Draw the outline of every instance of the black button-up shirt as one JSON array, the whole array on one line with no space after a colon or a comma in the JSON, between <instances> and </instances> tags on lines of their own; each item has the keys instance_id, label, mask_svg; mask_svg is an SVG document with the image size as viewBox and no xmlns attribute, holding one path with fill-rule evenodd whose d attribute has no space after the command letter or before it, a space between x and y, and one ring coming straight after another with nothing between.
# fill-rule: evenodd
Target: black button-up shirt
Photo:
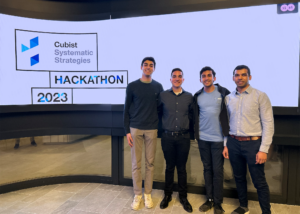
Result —
<instances>
[{"instance_id":1,"label":"black button-up shirt","mask_svg":"<svg viewBox=\"0 0 300 214\"><path fill-rule=\"evenodd\" d=\"M177 95L173 92L172 87L171 89L161 92L159 97L160 113L162 116L162 126L164 130L169 131L175 132L184 131L188 131L193 118L193 97L191 93L187 92L182 89L182 93Z\"/></svg>"}]
</instances>

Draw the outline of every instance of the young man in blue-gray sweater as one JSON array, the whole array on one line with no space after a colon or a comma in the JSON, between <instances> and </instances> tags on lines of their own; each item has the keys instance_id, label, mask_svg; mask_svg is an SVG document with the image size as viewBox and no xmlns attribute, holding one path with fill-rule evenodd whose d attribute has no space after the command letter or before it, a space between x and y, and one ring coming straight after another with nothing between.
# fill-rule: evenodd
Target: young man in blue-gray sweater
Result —
<instances>
[{"instance_id":1,"label":"young man in blue-gray sweater","mask_svg":"<svg viewBox=\"0 0 300 214\"><path fill-rule=\"evenodd\" d=\"M196 112L195 121L195 138L198 142L200 154L204 169L204 174L206 193L207 201L199 207L200 212L207 212L212 208L214 208L214 214L223 214L224 211L221 205L223 202L223 169L224 159L222 154L224 146L224 140L226 142L229 131L229 123L225 101L225 96L230 93L227 89L217 84L213 84L216 79L216 72L208 66L201 69L200 74L200 82L205 86L194 95L194 100Z\"/></svg>"}]
</instances>

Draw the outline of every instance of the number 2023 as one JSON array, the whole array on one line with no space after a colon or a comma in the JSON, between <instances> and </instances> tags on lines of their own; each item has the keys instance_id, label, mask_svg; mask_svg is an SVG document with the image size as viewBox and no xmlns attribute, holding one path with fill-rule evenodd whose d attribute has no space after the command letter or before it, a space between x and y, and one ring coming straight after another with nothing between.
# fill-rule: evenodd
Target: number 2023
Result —
<instances>
[{"instance_id":1,"label":"number 2023","mask_svg":"<svg viewBox=\"0 0 300 214\"><path fill-rule=\"evenodd\" d=\"M48 94L40 93L39 92L38 97L39 97L38 102L52 102L53 99L53 102L66 102L68 100L67 93L54 93L52 96L52 93L46 93Z\"/></svg>"}]
</instances>

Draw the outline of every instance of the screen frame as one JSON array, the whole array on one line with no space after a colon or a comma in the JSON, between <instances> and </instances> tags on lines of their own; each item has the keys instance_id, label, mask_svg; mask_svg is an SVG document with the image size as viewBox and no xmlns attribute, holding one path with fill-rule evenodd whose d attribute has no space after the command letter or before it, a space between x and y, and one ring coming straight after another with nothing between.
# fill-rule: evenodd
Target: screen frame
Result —
<instances>
[{"instance_id":1,"label":"screen frame","mask_svg":"<svg viewBox=\"0 0 300 214\"><path fill-rule=\"evenodd\" d=\"M286 3L286 1L278 0L274 0L262 3L261 1L254 2L249 0L242 1L236 0L216 2L215 1L211 1L203 3L190 3L188 2L183 5L178 6L178 2L174 1L166 1L165 5L160 5L158 0L151 1L151 6L147 4L130 0L124 2L111 0L104 1L95 1L77 2L70 7L70 1L43 1L31 0L19 2L17 6L12 7L11 0L3 0L0 4L0 13L8 15L18 16L26 18L31 18L48 20L69 21L88 21L129 18L180 13L212 10L254 6ZM12 113L54 111L113 111L115 108L118 111L123 111L125 105L97 104L82 104L36 105L31 104L27 105L4 105L0 106L0 114ZM300 76L299 74L298 87L298 107L285 107L273 106L273 115L300 115ZM29 1L32 4L40 5L40 11L29 11ZM102 8L95 13L90 13L96 6ZM58 15L56 8L59 6L62 12ZM74 8L81 9L81 13L74 12ZM300 49L299 51L299 69L300 67ZM49 7L41 7L47 5Z\"/></svg>"}]
</instances>

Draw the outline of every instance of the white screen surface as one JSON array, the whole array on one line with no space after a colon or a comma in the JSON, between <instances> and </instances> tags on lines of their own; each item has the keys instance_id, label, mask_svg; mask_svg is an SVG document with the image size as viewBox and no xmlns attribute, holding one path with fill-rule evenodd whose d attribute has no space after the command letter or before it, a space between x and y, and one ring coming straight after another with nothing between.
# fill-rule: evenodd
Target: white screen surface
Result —
<instances>
[{"instance_id":1,"label":"white screen surface","mask_svg":"<svg viewBox=\"0 0 300 214\"><path fill-rule=\"evenodd\" d=\"M100 21L80 22L54 21L31 19L0 14L0 105L77 104L124 104L126 85L142 76L141 62L144 57L151 56L155 58L157 65L152 77L163 85L164 89L171 88L170 75L172 69L178 67L183 70L185 80L182 86L187 91L194 93L203 87L199 80L199 72L203 66L211 66L216 72L216 82L232 91L236 88L232 78L233 69L238 65L244 64L250 67L252 76L250 83L253 87L267 93L273 106L298 107L299 77L299 36L300 30L299 13L277 14L277 5L251 7L142 17Z\"/></svg>"}]
</instances>

